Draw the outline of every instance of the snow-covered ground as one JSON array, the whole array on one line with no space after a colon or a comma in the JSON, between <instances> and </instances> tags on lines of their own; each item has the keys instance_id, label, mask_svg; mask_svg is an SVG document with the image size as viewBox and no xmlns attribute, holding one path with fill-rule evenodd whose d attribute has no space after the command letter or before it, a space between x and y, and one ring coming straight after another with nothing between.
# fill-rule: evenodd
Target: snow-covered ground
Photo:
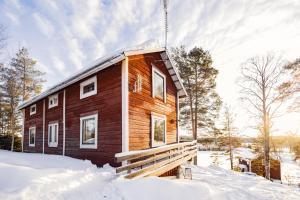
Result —
<instances>
[{"instance_id":1,"label":"snow-covered ground","mask_svg":"<svg viewBox=\"0 0 300 200\"><path fill-rule=\"evenodd\" d=\"M230 168L230 166L229 153L224 151L198 151L198 165L203 167L207 167L211 165L216 165L229 170ZM240 147L242 148L237 148L233 150L234 163L234 167L238 165L238 158L242 157L243 158L247 159L251 159L255 158L255 154L251 151L251 149Z\"/></svg>"},{"instance_id":2,"label":"snow-covered ground","mask_svg":"<svg viewBox=\"0 0 300 200\"><path fill-rule=\"evenodd\" d=\"M219 200L228 199L238 200L243 199L300 199L300 189L270 182L260 177L255 177L244 174L229 171L220 167L212 166L203 167L199 166L192 167L193 176L193 180L161 178L155 177L141 179L129 180L124 179L115 174L114 168L107 166L103 168L98 168L90 162L61 156L23 153L15 153L0 150L0 199L94 199L135 200L172 199L176 200L203 199L215 199Z\"/></svg>"},{"instance_id":3,"label":"snow-covered ground","mask_svg":"<svg viewBox=\"0 0 300 200\"><path fill-rule=\"evenodd\" d=\"M279 155L281 159L281 172L282 182L285 184L290 184L295 185L297 186L300 182L300 162L297 162L293 161L293 157L291 153L285 152L284 153L280 153ZM230 165L229 154L223 151L198 151L198 165L203 167L207 167L211 165L216 165L222 168L230 170ZM234 161L234 166L237 166L238 162L238 158L241 157L248 159L251 159L255 157L255 155L251 150L251 149L240 147L242 148L238 148L234 149L233 153Z\"/></svg>"}]
</instances>

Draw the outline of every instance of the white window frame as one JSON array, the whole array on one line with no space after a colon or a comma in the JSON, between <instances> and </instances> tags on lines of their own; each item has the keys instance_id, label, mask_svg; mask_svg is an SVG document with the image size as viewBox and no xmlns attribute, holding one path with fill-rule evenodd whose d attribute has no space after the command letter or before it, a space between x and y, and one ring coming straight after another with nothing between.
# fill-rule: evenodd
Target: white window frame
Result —
<instances>
[{"instance_id":1,"label":"white window frame","mask_svg":"<svg viewBox=\"0 0 300 200\"><path fill-rule=\"evenodd\" d=\"M36 110L37 110L36 104L32 105L30 107L30 115L32 115L36 114ZM33 112L32 113L32 108L35 107L35 111Z\"/></svg>"},{"instance_id":2,"label":"white window frame","mask_svg":"<svg viewBox=\"0 0 300 200\"><path fill-rule=\"evenodd\" d=\"M59 102L58 95L59 94L55 94L48 97L48 107L49 109L54 107L58 106L58 100ZM51 100L55 99L56 98L57 98L57 102L51 105L51 103L50 105Z\"/></svg>"},{"instance_id":3,"label":"white window frame","mask_svg":"<svg viewBox=\"0 0 300 200\"><path fill-rule=\"evenodd\" d=\"M80 117L80 148L85 149L97 149L98 133L98 114L92 114L94 115L83 116L85 117ZM90 118L95 118L95 144L82 144L82 126L83 120L88 119Z\"/></svg>"},{"instance_id":4,"label":"white window frame","mask_svg":"<svg viewBox=\"0 0 300 200\"><path fill-rule=\"evenodd\" d=\"M152 66L152 97L155 98L154 91L154 77L155 73L156 73L161 76L163 77L164 81L164 89L163 100L165 104L166 102L166 78L165 74L164 74L158 69L153 65Z\"/></svg>"},{"instance_id":5,"label":"white window frame","mask_svg":"<svg viewBox=\"0 0 300 200\"><path fill-rule=\"evenodd\" d=\"M154 147L162 146L167 144L167 119L165 115L155 114L157 113L151 113L151 146ZM164 143L156 144L155 145L154 136L154 120L156 119L163 120L165 121L164 136Z\"/></svg>"},{"instance_id":6,"label":"white window frame","mask_svg":"<svg viewBox=\"0 0 300 200\"><path fill-rule=\"evenodd\" d=\"M34 126L33 126L29 127L28 137L29 135L28 139L29 137L29 146L31 147L35 147L36 135L36 127ZM32 145L30 142L30 138L31 132L30 134L31 130L34 130L34 142Z\"/></svg>"},{"instance_id":7,"label":"white window frame","mask_svg":"<svg viewBox=\"0 0 300 200\"><path fill-rule=\"evenodd\" d=\"M52 123L48 124L48 147L57 147L58 145L58 141L59 125L56 121L56 123ZM54 129L57 124L57 130L56 135L57 141L55 142L50 142L50 128L51 126L53 131L53 127Z\"/></svg>"},{"instance_id":8,"label":"white window frame","mask_svg":"<svg viewBox=\"0 0 300 200\"><path fill-rule=\"evenodd\" d=\"M80 84L80 99L81 99L97 94L97 76L95 76L81 83ZM90 83L94 83L94 91L90 91L90 92L84 94L83 92L83 88L87 85L92 84Z\"/></svg>"}]
</instances>

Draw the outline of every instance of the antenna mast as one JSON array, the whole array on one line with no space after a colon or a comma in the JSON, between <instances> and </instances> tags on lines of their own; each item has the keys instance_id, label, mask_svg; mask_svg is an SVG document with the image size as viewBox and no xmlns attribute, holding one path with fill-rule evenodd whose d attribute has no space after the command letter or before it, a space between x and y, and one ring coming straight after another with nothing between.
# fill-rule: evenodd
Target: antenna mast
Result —
<instances>
[{"instance_id":1,"label":"antenna mast","mask_svg":"<svg viewBox=\"0 0 300 200\"><path fill-rule=\"evenodd\" d=\"M165 28L164 26L165 30L165 48L167 48L167 41L168 25L168 0L163 0L164 14L166 15L164 16L165 22Z\"/></svg>"}]
</instances>

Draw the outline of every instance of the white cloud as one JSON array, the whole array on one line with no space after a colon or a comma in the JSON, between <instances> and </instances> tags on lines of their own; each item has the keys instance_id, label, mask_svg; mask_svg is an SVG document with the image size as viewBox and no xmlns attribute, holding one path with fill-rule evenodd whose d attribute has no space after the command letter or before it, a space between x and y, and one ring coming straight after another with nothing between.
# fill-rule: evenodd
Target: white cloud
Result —
<instances>
[{"instance_id":1,"label":"white cloud","mask_svg":"<svg viewBox=\"0 0 300 200\"><path fill-rule=\"evenodd\" d=\"M54 33L54 28L51 22L47 20L47 19L43 17L39 14L38 13L34 13L33 16L38 27L43 34L49 37Z\"/></svg>"},{"instance_id":2,"label":"white cloud","mask_svg":"<svg viewBox=\"0 0 300 200\"><path fill-rule=\"evenodd\" d=\"M81 69L83 66L83 62L86 57L81 48L79 42L68 30L69 29L65 29L65 30L63 33L64 40L65 40L68 51L69 52L65 52L69 55L68 56L69 59L72 63L74 67L74 64L76 69Z\"/></svg>"},{"instance_id":3,"label":"white cloud","mask_svg":"<svg viewBox=\"0 0 300 200\"><path fill-rule=\"evenodd\" d=\"M55 71L56 73L54 74L58 74L58 73L62 75L64 77L68 76L70 74L67 69L65 65L62 60L55 56L53 56L52 59L52 66L56 69Z\"/></svg>"},{"instance_id":4,"label":"white cloud","mask_svg":"<svg viewBox=\"0 0 300 200\"><path fill-rule=\"evenodd\" d=\"M102 1L94 0L34 1L28 5L25 1L10 1L0 2L0 17L4 17L13 23L10 36L15 39L16 47L19 41L24 41L49 71L47 78L53 84L59 79L53 69L62 74L69 71L75 72L96 58L104 56L114 50L126 47L135 46L149 40L162 42L164 38L164 19L162 7L162 1L147 0L143 1L133 0ZM238 76L240 63L251 56L272 50L283 52L286 58L292 59L299 55L300 47L300 1L284 1L262 0L258 1L214 0L206 1L190 0L186 1L178 0L169 0L169 47L184 44L188 49L199 45L212 54L215 66L220 71L217 84L218 89L224 101L238 105L237 100L238 94L234 79ZM33 14L33 17L26 17Z\"/></svg>"},{"instance_id":5,"label":"white cloud","mask_svg":"<svg viewBox=\"0 0 300 200\"><path fill-rule=\"evenodd\" d=\"M20 24L18 16L10 12L5 12L5 14L10 20L13 24L18 25Z\"/></svg>"},{"instance_id":6,"label":"white cloud","mask_svg":"<svg viewBox=\"0 0 300 200\"><path fill-rule=\"evenodd\" d=\"M7 0L5 1L6 5L16 8L17 10L21 10L21 5L19 1L20 0Z\"/></svg>"}]
</instances>

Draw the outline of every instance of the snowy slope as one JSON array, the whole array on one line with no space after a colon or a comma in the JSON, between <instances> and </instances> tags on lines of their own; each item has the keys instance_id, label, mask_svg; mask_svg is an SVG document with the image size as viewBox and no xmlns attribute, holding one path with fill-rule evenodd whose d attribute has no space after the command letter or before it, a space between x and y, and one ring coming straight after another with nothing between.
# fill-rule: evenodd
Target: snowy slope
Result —
<instances>
[{"instance_id":1,"label":"snowy slope","mask_svg":"<svg viewBox=\"0 0 300 200\"><path fill-rule=\"evenodd\" d=\"M197 199L215 199L219 200L228 199L238 200L243 199L300 199L300 189L286 186L280 184L267 181L260 177L254 177L233 172L220 168L211 166L207 167L193 167L193 180L159 178L155 177L132 180L126 180L116 175L112 167L97 168L88 161L84 161L61 156L36 154L14 153L0 150L0 199L114 199L133 200L137 199L141 200L166 199L182 200Z\"/></svg>"}]
</instances>

